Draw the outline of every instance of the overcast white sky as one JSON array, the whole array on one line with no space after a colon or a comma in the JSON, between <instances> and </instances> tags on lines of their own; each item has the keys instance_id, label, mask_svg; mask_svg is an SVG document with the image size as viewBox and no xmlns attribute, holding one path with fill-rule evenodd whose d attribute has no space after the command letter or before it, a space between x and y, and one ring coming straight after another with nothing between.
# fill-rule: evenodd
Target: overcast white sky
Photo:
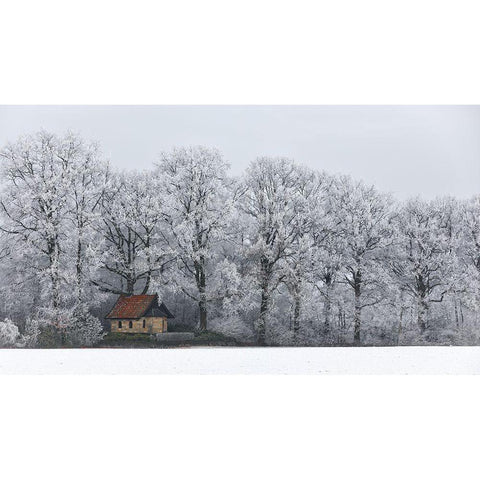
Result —
<instances>
[{"instance_id":1,"label":"overcast white sky","mask_svg":"<svg viewBox=\"0 0 480 480\"><path fill-rule=\"evenodd\" d=\"M33 132L41 128L60 133L68 129L77 131L87 138L100 141L106 156L118 167L148 169L158 157L158 153L174 146L200 144L218 147L232 166L232 173L239 175L256 156L289 156L306 165L331 172L347 173L403 198L414 195L429 197L447 194L465 197L480 193L480 107L476 106L0 106L0 145L15 139L21 134Z\"/></svg>"}]
</instances>

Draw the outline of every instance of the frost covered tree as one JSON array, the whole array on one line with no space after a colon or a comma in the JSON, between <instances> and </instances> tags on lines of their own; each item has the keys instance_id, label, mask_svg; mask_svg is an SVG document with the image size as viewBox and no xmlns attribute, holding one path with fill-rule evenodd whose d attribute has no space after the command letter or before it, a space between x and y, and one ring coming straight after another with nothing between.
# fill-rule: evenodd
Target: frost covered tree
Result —
<instances>
[{"instance_id":1,"label":"frost covered tree","mask_svg":"<svg viewBox=\"0 0 480 480\"><path fill-rule=\"evenodd\" d=\"M324 208L317 211L313 251L314 257L313 266L314 270L313 279L314 284L321 297L323 304L323 326L319 326L324 335L328 337L331 331L333 319L335 302L338 304L340 318L343 316L344 303L338 291L341 283L342 251L342 243L340 231L341 226L335 222L335 218L330 209L331 205L327 200Z\"/></svg>"},{"instance_id":2,"label":"frost covered tree","mask_svg":"<svg viewBox=\"0 0 480 480\"><path fill-rule=\"evenodd\" d=\"M134 172L113 174L107 191L102 195L101 206L101 222L99 229L103 237L103 251L100 257L101 266L105 274L94 282L105 292L131 295L137 293L149 293L154 277L160 274L168 263L167 254L161 233L164 210L164 197L157 179L147 172L138 173Z\"/></svg>"},{"instance_id":3,"label":"frost covered tree","mask_svg":"<svg viewBox=\"0 0 480 480\"><path fill-rule=\"evenodd\" d=\"M85 142L81 137L72 137L72 149L76 150L76 157L69 167L69 183L67 191L67 226L69 230L66 238L69 244L67 248L72 252L71 258L73 265L74 283L76 287L76 297L75 301L78 306L94 301L94 297L98 296L98 291L93 284L99 265L99 259L101 252L102 238L98 231L98 226L101 220L101 209L102 201L109 188L111 175L108 165L102 160L98 144Z\"/></svg>"},{"instance_id":4,"label":"frost covered tree","mask_svg":"<svg viewBox=\"0 0 480 480\"><path fill-rule=\"evenodd\" d=\"M67 201L70 181L69 172L71 158L75 153L75 147L70 135L60 138L43 131L36 135L23 137L15 143L7 145L0 154L3 159L2 172L4 187L0 204L4 219L2 230L15 238L17 248L22 248L22 254L31 258L29 270L39 278L43 286L42 293L48 299L46 305L56 310L62 307L64 302L61 286L65 272L65 265L62 261L63 245L66 230L65 225L68 209Z\"/></svg>"},{"instance_id":5,"label":"frost covered tree","mask_svg":"<svg viewBox=\"0 0 480 480\"><path fill-rule=\"evenodd\" d=\"M341 245L341 251L342 273L344 281L354 294L354 312L353 316L354 342L359 345L361 338L362 309L375 305L384 299L385 285L388 281L385 274L385 265L383 259L386 253L386 247L392 242L391 209L391 201L389 197L378 192L374 188L352 180L348 177L342 176L337 179L331 193L331 200L332 204L331 213L334 217L335 224L339 227L336 241Z\"/></svg>"},{"instance_id":6,"label":"frost covered tree","mask_svg":"<svg viewBox=\"0 0 480 480\"><path fill-rule=\"evenodd\" d=\"M64 342L69 316L68 311L77 303L88 304L92 297L81 296L80 292L88 283L85 277L87 259L86 250L89 244L94 245L93 232L90 228L91 217L99 196L92 193L90 181L95 177L98 162L96 146L71 133L60 136L42 131L34 135L24 136L14 143L8 144L0 153L2 161L2 192L0 201L1 229L6 239L6 247L3 251L12 284L19 288L33 291L32 308L41 314L43 321L59 331Z\"/></svg>"},{"instance_id":7,"label":"frost covered tree","mask_svg":"<svg viewBox=\"0 0 480 480\"><path fill-rule=\"evenodd\" d=\"M294 316L297 322L300 314L302 285L309 256L307 234L311 227L309 196L313 197L318 186L312 173L297 165L291 159L260 157L249 166L244 177L245 194L242 199L242 209L251 218L249 231L251 247L249 253L254 263L255 277L260 293L260 306L258 318L256 322L257 340L260 345L265 345L267 322L272 304L274 292L282 282L287 281L295 300L295 309ZM296 254L298 262L293 259ZM300 251L295 249L301 245ZM291 257L291 263L286 262Z\"/></svg>"},{"instance_id":8,"label":"frost covered tree","mask_svg":"<svg viewBox=\"0 0 480 480\"><path fill-rule=\"evenodd\" d=\"M167 202L164 223L167 227L163 237L168 244L176 261L176 273L171 277L177 288L198 305L200 330L207 330L208 304L217 297L211 290L210 283L219 245L225 240L226 231L232 210L235 196L229 187L231 183L227 176L228 165L218 150L199 146L184 148L178 148L162 153L157 169L157 175L162 186L161 193Z\"/></svg>"},{"instance_id":9,"label":"frost covered tree","mask_svg":"<svg viewBox=\"0 0 480 480\"><path fill-rule=\"evenodd\" d=\"M480 195L464 202L460 205L460 224L462 240L460 251L460 255L464 262L465 266L465 288L469 298L469 302L474 310L480 309Z\"/></svg>"},{"instance_id":10,"label":"frost covered tree","mask_svg":"<svg viewBox=\"0 0 480 480\"><path fill-rule=\"evenodd\" d=\"M456 252L456 241L458 237L454 230L451 203L444 200L427 201L417 198L409 201L401 207L397 220L401 244L401 249L394 260L394 271L400 284L400 288L414 301L417 314L417 324L422 334L429 327L428 314L431 304L442 302L445 296L454 289L454 279L459 273Z\"/></svg>"},{"instance_id":11,"label":"frost covered tree","mask_svg":"<svg viewBox=\"0 0 480 480\"><path fill-rule=\"evenodd\" d=\"M286 250L285 261L285 276L283 280L293 300L292 325L294 338L298 335L305 302L313 300L307 296L308 286L316 284L315 277L318 266L319 254L318 250L329 235L325 213L324 198L327 181L325 175L318 174L305 167L297 166L295 184L290 197L292 216L288 228L292 229L291 244Z\"/></svg>"},{"instance_id":12,"label":"frost covered tree","mask_svg":"<svg viewBox=\"0 0 480 480\"><path fill-rule=\"evenodd\" d=\"M462 218L462 227L465 240L465 252L471 264L480 271L480 194L466 202L464 202L461 208Z\"/></svg>"}]
</instances>

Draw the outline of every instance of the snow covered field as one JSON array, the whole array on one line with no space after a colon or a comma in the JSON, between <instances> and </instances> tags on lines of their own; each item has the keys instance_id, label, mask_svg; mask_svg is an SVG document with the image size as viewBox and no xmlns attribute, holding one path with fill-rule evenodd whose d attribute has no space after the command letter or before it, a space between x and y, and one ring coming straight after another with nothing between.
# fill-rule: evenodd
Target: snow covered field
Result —
<instances>
[{"instance_id":1,"label":"snow covered field","mask_svg":"<svg viewBox=\"0 0 480 480\"><path fill-rule=\"evenodd\" d=\"M221 374L480 374L480 347L397 347L349 348L228 348L148 349L72 349L32 350L20 349L0 350L0 374Z\"/></svg>"}]
</instances>

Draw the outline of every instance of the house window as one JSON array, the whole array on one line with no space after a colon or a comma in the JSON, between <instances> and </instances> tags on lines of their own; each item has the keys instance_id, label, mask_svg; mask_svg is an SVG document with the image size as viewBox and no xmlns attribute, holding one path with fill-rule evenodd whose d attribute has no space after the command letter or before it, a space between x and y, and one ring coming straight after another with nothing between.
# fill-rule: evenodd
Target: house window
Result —
<instances>
[{"instance_id":1,"label":"house window","mask_svg":"<svg viewBox=\"0 0 480 480\"><path fill-rule=\"evenodd\" d=\"M146 322L144 318L143 320L143 326L144 330L146 326Z\"/></svg>"},{"instance_id":2,"label":"house window","mask_svg":"<svg viewBox=\"0 0 480 480\"><path fill-rule=\"evenodd\" d=\"M132 321L129 321L129 328L133 328L133 324Z\"/></svg>"},{"instance_id":3,"label":"house window","mask_svg":"<svg viewBox=\"0 0 480 480\"><path fill-rule=\"evenodd\" d=\"M121 329L122 327L122 323L120 320L118 323L118 328Z\"/></svg>"}]
</instances>

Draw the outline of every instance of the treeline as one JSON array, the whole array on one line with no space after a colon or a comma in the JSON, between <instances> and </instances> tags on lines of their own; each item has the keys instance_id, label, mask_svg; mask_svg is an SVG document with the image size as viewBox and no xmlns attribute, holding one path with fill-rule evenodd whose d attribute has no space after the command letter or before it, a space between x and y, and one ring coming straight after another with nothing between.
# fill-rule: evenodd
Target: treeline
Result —
<instances>
[{"instance_id":1,"label":"treeline","mask_svg":"<svg viewBox=\"0 0 480 480\"><path fill-rule=\"evenodd\" d=\"M217 331L258 345L439 344L477 344L480 340L480 195L468 201L447 197L429 201L417 198L401 203L369 186L345 176L334 176L299 165L290 159L261 157L252 162L240 179L229 176L228 165L218 150L204 147L178 148L160 155L153 169L146 172L119 172L102 159L99 146L71 133L59 136L44 131L21 138L1 149L0 253L0 345L94 345L103 335L101 319L117 294L159 293L183 327Z\"/></svg>"}]
</instances>

